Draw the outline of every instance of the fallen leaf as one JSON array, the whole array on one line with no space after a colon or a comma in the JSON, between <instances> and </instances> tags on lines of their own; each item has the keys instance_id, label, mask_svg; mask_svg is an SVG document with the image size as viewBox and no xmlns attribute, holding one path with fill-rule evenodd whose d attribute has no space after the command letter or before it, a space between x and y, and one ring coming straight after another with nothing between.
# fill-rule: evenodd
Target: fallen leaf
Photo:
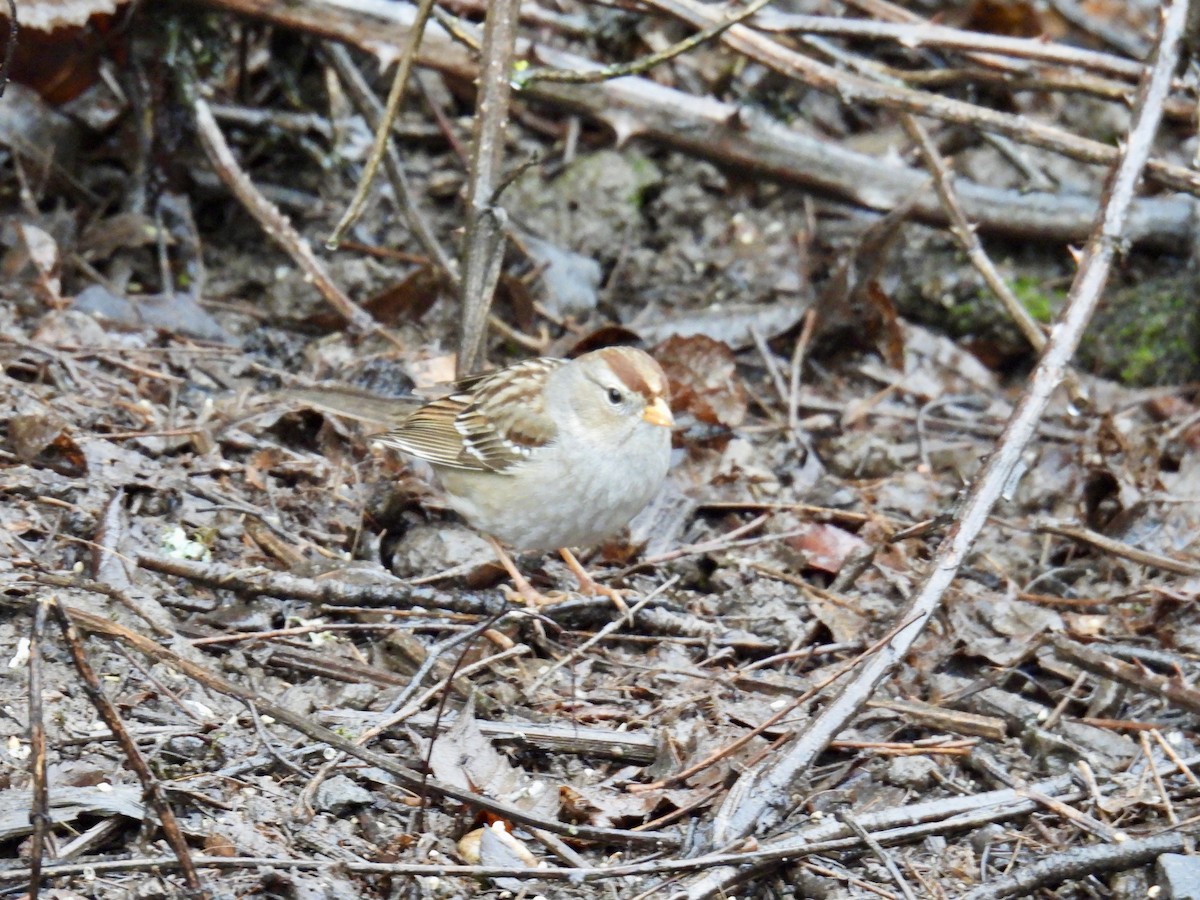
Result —
<instances>
[{"instance_id":1,"label":"fallen leaf","mask_svg":"<svg viewBox=\"0 0 1200 900\"><path fill-rule=\"evenodd\" d=\"M802 527L802 533L786 540L788 545L803 554L805 568L814 569L832 574L838 573L849 556L853 553L865 550L870 546L859 537L831 524L811 523Z\"/></svg>"},{"instance_id":2,"label":"fallen leaf","mask_svg":"<svg viewBox=\"0 0 1200 900\"><path fill-rule=\"evenodd\" d=\"M82 477L88 470L86 459L78 444L69 436L67 424L55 415L44 413L35 413L15 416L9 421L9 440L15 454L25 462L52 470L68 477Z\"/></svg>"},{"instance_id":3,"label":"fallen leaf","mask_svg":"<svg viewBox=\"0 0 1200 900\"><path fill-rule=\"evenodd\" d=\"M671 337L656 346L651 352L664 368L670 384L672 397L671 405L676 414L687 413L702 423L733 428L744 422L748 406L748 394L737 373L733 352L728 345L701 335L688 337Z\"/></svg>"}]
</instances>

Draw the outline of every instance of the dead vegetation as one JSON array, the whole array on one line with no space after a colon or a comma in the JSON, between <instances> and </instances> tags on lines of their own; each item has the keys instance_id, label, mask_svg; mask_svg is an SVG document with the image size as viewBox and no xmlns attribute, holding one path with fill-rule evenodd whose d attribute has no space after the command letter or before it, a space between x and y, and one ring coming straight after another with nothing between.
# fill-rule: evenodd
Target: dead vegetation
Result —
<instances>
[{"instance_id":1,"label":"dead vegetation","mask_svg":"<svg viewBox=\"0 0 1200 900\"><path fill-rule=\"evenodd\" d=\"M0 647L7 657L2 884L31 896L530 897L1143 897L1152 885L1185 897L1197 818L1200 437L1195 354L1200 327L1187 259L1195 240L1195 90L1183 2L1104 4L814 2L736 9L693 1L380 4L253 0L124 6L30 2L0 120L5 192L0 415ZM369 445L398 397L474 368L538 354L569 355L617 342L645 346L670 376L678 425L670 484L623 537L592 552L589 568L632 594L626 616L605 599L571 597L536 614L506 604L487 543L447 513L423 473ZM410 63L380 175L335 252L324 245L350 204L397 61ZM568 585L567 569L551 556L520 561L542 589ZM1093 331L1086 365L1074 356L1096 308L1117 327ZM1131 386L1103 376L1157 373L1161 384Z\"/></svg>"}]
</instances>

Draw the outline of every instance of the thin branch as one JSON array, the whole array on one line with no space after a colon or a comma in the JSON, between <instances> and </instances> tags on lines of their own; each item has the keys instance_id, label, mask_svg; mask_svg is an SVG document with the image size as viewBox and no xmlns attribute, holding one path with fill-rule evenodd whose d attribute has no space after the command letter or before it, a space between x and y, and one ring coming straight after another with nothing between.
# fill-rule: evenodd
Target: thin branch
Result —
<instances>
[{"instance_id":1,"label":"thin branch","mask_svg":"<svg viewBox=\"0 0 1200 900\"><path fill-rule=\"evenodd\" d=\"M286 251L330 304L347 322L351 328L364 334L378 330L370 315L353 303L333 280L308 243L275 205L263 197L237 162L216 121L208 102L197 96L192 101L194 117L201 143L219 177L262 227L265 234Z\"/></svg>"},{"instance_id":2,"label":"thin branch","mask_svg":"<svg viewBox=\"0 0 1200 900\"><path fill-rule=\"evenodd\" d=\"M460 295L460 336L457 357L457 375L462 377L478 370L483 362L488 314L503 261L507 217L503 209L496 205L496 187L500 182L517 30L519 0L496 0L490 5L485 24L469 173L465 234L463 248L463 276Z\"/></svg>"},{"instance_id":3,"label":"thin branch","mask_svg":"<svg viewBox=\"0 0 1200 900\"><path fill-rule=\"evenodd\" d=\"M611 843L668 847L679 846L678 836L662 832L638 832L548 820L511 804L495 800L456 786L431 779L396 761L393 756L365 748L335 732L314 723L310 718L268 701L256 689L236 684L160 645L101 616L71 607L68 611L71 625L95 634L117 639L155 660L166 663L209 689L256 705L260 713L266 713L285 726L381 769L395 778L397 784L411 791L426 789L435 794L522 824L582 839Z\"/></svg>"},{"instance_id":4,"label":"thin branch","mask_svg":"<svg viewBox=\"0 0 1200 900\"><path fill-rule=\"evenodd\" d=\"M89 699L119 744L130 769L138 778L146 799L158 814L163 834L175 855L189 888L203 896L210 896L203 889L188 846L173 811L164 794L161 783L153 774L133 739L125 727L115 706L104 693L99 680L89 662L73 617L78 613L68 613L61 603L51 602L51 609L57 620L71 656Z\"/></svg>"},{"instance_id":5,"label":"thin branch","mask_svg":"<svg viewBox=\"0 0 1200 900\"><path fill-rule=\"evenodd\" d=\"M350 204L327 241L327 248L335 249L351 226L360 215L368 192L377 172L379 164L387 152L392 124L398 112L412 67L417 57L427 21L435 0L419 0L414 26L407 33L405 43L386 103L386 108L374 124L375 135L373 144Z\"/></svg>"},{"instance_id":6,"label":"thin branch","mask_svg":"<svg viewBox=\"0 0 1200 900\"><path fill-rule=\"evenodd\" d=\"M460 280L456 263L439 242L406 175L402 162L393 143L388 139L385 144L384 163L398 203L406 217L412 234L446 281L457 293ZM387 138L390 133L390 121L384 109L369 88L345 47L332 43L326 49L328 57L355 106L370 126ZM342 236L340 229L335 233L340 245Z\"/></svg>"},{"instance_id":7,"label":"thin branch","mask_svg":"<svg viewBox=\"0 0 1200 900\"><path fill-rule=\"evenodd\" d=\"M913 113L1002 135L1085 162L1103 165L1115 165L1121 157L1117 148L1042 123L1027 117L999 112L954 99L878 83L815 61L777 43L743 25L727 29L720 39L732 49L778 73L836 97L840 102L850 105L859 103ZM711 7L696 0L645 0L650 6L699 28L712 24L718 15ZM1145 167L1154 180L1176 190L1200 193L1200 174L1183 167L1149 160Z\"/></svg>"},{"instance_id":8,"label":"thin branch","mask_svg":"<svg viewBox=\"0 0 1200 900\"><path fill-rule=\"evenodd\" d=\"M773 0L754 0L748 6L726 19L711 25L657 52L627 63L616 64L586 71L545 68L532 69L518 74L515 80L518 88L523 88L537 81L575 84L596 83L619 77L644 74L654 67L679 56L718 36L729 28L746 20L757 13Z\"/></svg>"},{"instance_id":9,"label":"thin branch","mask_svg":"<svg viewBox=\"0 0 1200 900\"><path fill-rule=\"evenodd\" d=\"M1034 350L1041 352L1047 342L1042 329L1021 303L1005 282L984 250L958 202L953 183L953 176L925 130L911 114L903 113L900 122L916 144L934 179L934 186L946 211L952 233L986 282Z\"/></svg>"},{"instance_id":10,"label":"thin branch","mask_svg":"<svg viewBox=\"0 0 1200 900\"><path fill-rule=\"evenodd\" d=\"M714 824L715 841L720 844L776 824L787 811L788 788L871 697L882 680L904 658L939 605L1008 482L1069 362L1098 302L1114 256L1120 246L1134 192L1141 179L1175 67L1187 6L1186 0L1174 0L1164 11L1162 34L1154 65L1139 91L1132 131L1120 151L1120 160L1106 186L1107 199L1057 325L995 450L978 473L957 520L929 563L929 574L909 605L898 617L904 624L886 648L866 661L854 680L803 730L787 754L744 774L729 793Z\"/></svg>"},{"instance_id":11,"label":"thin branch","mask_svg":"<svg viewBox=\"0 0 1200 900\"><path fill-rule=\"evenodd\" d=\"M927 174L818 139L738 105L689 94L637 77L627 77L593 86L534 84L525 92L531 97L581 114L612 129L621 141L637 135L724 166L828 193L865 208L886 212L918 194L914 217L932 224L945 225L945 212L933 192L919 193ZM962 179L956 186L967 217L983 231L1058 241L1084 241L1098 209L1096 199L1082 194L1003 190ZM401 3L373 7L370 15L318 0L294 0L286 5L263 5L255 0L200 0L205 3L352 44L369 51L380 51L381 31L401 35L412 24L413 8ZM1135 204L1127 235L1129 241L1174 249L1190 246L1194 235L1194 206L1188 197L1140 198ZM419 63L470 83L480 74L472 56L440 28L427 30ZM559 69L594 69L594 61L538 44L538 57ZM969 125L974 114L1003 115L966 105ZM534 52L528 41L518 41L518 54ZM1022 119L1010 117L1004 120L1019 130ZM1175 175L1180 167L1167 167L1168 174ZM1056 146L1051 149L1064 154L1068 148Z\"/></svg>"},{"instance_id":12,"label":"thin branch","mask_svg":"<svg viewBox=\"0 0 1200 900\"><path fill-rule=\"evenodd\" d=\"M48 606L55 601L48 598L39 598L35 603L28 653L29 659L28 701L29 711L29 738L31 754L31 795L30 819L33 826L29 853L31 874L29 896L31 900L37 900L41 889L43 860L47 835L51 824L47 778L46 737L43 707L42 667L42 650Z\"/></svg>"}]
</instances>

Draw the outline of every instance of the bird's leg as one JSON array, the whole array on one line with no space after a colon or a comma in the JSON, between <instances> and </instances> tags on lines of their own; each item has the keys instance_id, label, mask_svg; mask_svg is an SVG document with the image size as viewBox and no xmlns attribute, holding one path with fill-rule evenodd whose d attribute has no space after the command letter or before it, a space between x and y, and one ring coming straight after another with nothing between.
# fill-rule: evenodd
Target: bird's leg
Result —
<instances>
[{"instance_id":1,"label":"bird's leg","mask_svg":"<svg viewBox=\"0 0 1200 900\"><path fill-rule=\"evenodd\" d=\"M599 583L594 580L568 548L563 548L559 551L563 560L577 579L580 593L587 595L596 595L608 597L622 614L627 614L629 610L624 600L622 591Z\"/></svg>"},{"instance_id":2,"label":"bird's leg","mask_svg":"<svg viewBox=\"0 0 1200 900\"><path fill-rule=\"evenodd\" d=\"M513 592L521 597L531 609L557 602L556 598L548 597L535 589L525 577L520 573L512 559L507 552L497 540L489 535L484 535L492 547L499 563L506 571L513 583Z\"/></svg>"}]
</instances>

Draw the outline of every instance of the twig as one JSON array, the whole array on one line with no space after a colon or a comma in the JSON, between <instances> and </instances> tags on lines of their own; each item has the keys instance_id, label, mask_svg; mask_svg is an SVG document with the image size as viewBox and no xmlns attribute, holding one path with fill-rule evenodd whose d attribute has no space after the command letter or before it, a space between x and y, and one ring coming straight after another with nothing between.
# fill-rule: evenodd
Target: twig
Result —
<instances>
[{"instance_id":1,"label":"twig","mask_svg":"<svg viewBox=\"0 0 1200 900\"><path fill-rule=\"evenodd\" d=\"M1126 224L1130 204L1149 154L1177 59L1187 2L1176 0L1166 6L1159 47L1153 67L1140 88L1133 126L1106 188L1107 202L1082 260L1064 310L994 452L987 459L968 494L960 514L930 562L928 576L900 618L905 624L882 651L866 661L854 680L806 727L787 753L760 770L745 773L726 798L716 822L715 839L720 844L777 823L786 810L775 804L788 795L788 787L873 695L880 682L903 659L939 605L1012 474L1070 360L1100 296Z\"/></svg>"},{"instance_id":2,"label":"twig","mask_svg":"<svg viewBox=\"0 0 1200 900\"><path fill-rule=\"evenodd\" d=\"M934 186L945 209L952 233L986 283L999 300L1033 349L1039 353L1043 350L1046 340L1042 329L1020 302L996 269L968 221L956 196L951 173L923 127L910 113L903 113L901 123L910 136L915 141L928 169L934 177Z\"/></svg>"},{"instance_id":3,"label":"twig","mask_svg":"<svg viewBox=\"0 0 1200 900\"><path fill-rule=\"evenodd\" d=\"M1135 688L1194 714L1200 713L1200 690L1190 687L1177 679L1156 674L1134 664L1119 661L1097 651L1077 644L1063 637L1054 637L1053 643L1057 656L1092 673Z\"/></svg>"},{"instance_id":4,"label":"twig","mask_svg":"<svg viewBox=\"0 0 1200 900\"><path fill-rule=\"evenodd\" d=\"M875 855L885 867L892 879L900 889L906 900L917 900L915 895L892 858L873 836L848 812L842 811L837 814L837 818L854 832Z\"/></svg>"},{"instance_id":5,"label":"twig","mask_svg":"<svg viewBox=\"0 0 1200 900\"><path fill-rule=\"evenodd\" d=\"M517 29L519 0L495 0L490 5L485 23L469 172L463 258L463 277L460 292L460 333L457 357L457 375L462 377L478 370L483 362L488 314L503 261L507 215L497 204L496 190L499 183L511 90L511 78Z\"/></svg>"},{"instance_id":6,"label":"twig","mask_svg":"<svg viewBox=\"0 0 1200 900\"><path fill-rule=\"evenodd\" d=\"M830 94L846 105L859 103L913 113L1006 136L1017 141L1057 152L1079 161L1112 166L1125 157L1118 148L1022 117L991 110L953 99L878 83L864 77L840 71L790 50L743 25L736 25L723 32L720 39L731 48L783 75ZM698 0L645 0L654 8L701 28L711 24L720 14ZM1200 173L1158 161L1148 161L1142 165L1154 180L1173 189L1200 193ZM1156 114L1156 121L1171 85L1169 81L1163 85L1163 96Z\"/></svg>"},{"instance_id":7,"label":"twig","mask_svg":"<svg viewBox=\"0 0 1200 900\"><path fill-rule=\"evenodd\" d=\"M594 634L587 640L540 673L524 690L525 696L532 696L555 672L581 658L594 646L618 630L627 622L632 622L634 618L644 607L679 581L679 576L674 576L647 595L643 597L623 615L611 621Z\"/></svg>"},{"instance_id":8,"label":"twig","mask_svg":"<svg viewBox=\"0 0 1200 900\"><path fill-rule=\"evenodd\" d=\"M86 578L65 576L47 572L39 572L32 575L23 577L35 583L57 588L76 589L97 593L115 600L141 619L161 638L172 639L176 636L176 632L160 619L164 617L160 610L157 616L154 609L144 607L126 592L105 583Z\"/></svg>"},{"instance_id":9,"label":"twig","mask_svg":"<svg viewBox=\"0 0 1200 900\"><path fill-rule=\"evenodd\" d=\"M375 136L370 152L350 203L327 241L327 248L335 249L350 227L360 215L368 192L377 172L379 163L388 151L391 128L400 106L411 70L418 54L428 18L435 0L418 0L415 21L406 36L405 43L389 93L384 111L374 117Z\"/></svg>"},{"instance_id":10,"label":"twig","mask_svg":"<svg viewBox=\"0 0 1200 900\"><path fill-rule=\"evenodd\" d=\"M1148 735L1143 731L1139 736L1139 744L1145 758L1146 764L1150 772L1163 809L1171 826L1177 826L1179 822L1168 792L1165 787L1162 776L1158 769L1157 762L1151 748Z\"/></svg>"},{"instance_id":11,"label":"twig","mask_svg":"<svg viewBox=\"0 0 1200 900\"><path fill-rule=\"evenodd\" d=\"M1031 863L1019 866L1013 874L971 891L963 896L963 900L998 900L1002 898L1035 896L1042 890L1072 879L1082 879L1106 872L1137 868L1152 862L1164 853L1178 852L1192 842L1188 834L1195 834L1195 829L1183 832L1170 832L1143 839L1072 849L1042 857Z\"/></svg>"},{"instance_id":12,"label":"twig","mask_svg":"<svg viewBox=\"0 0 1200 900\"><path fill-rule=\"evenodd\" d=\"M47 778L46 737L43 707L42 668L42 645L44 638L47 607L55 601L44 597L35 601L28 650L29 664L29 736L31 755L31 795L30 820L33 827L29 851L30 865L30 900L37 900L40 894L46 838L51 824Z\"/></svg>"},{"instance_id":13,"label":"twig","mask_svg":"<svg viewBox=\"0 0 1200 900\"><path fill-rule=\"evenodd\" d=\"M731 742L711 752L703 759L654 783L642 785L633 785L628 789L635 794L680 784L695 775L725 758L779 722L789 717L800 707L861 663L880 651L888 639L894 635L894 631L882 640L864 650L857 656L838 665L822 680L794 698L766 719Z\"/></svg>"},{"instance_id":14,"label":"twig","mask_svg":"<svg viewBox=\"0 0 1200 900\"><path fill-rule=\"evenodd\" d=\"M582 839L611 843L656 846L678 846L679 840L675 835L661 832L647 833L551 821L510 804L495 800L449 784L429 779L396 761L391 755L367 749L331 730L315 724L310 718L268 701L256 689L235 684L147 638L102 617L82 610L70 608L70 623L92 633L118 639L151 658L168 664L212 690L256 705L260 712L309 737L383 770L395 778L397 784L409 790L419 791L423 786L431 792L474 808L486 810L518 823Z\"/></svg>"},{"instance_id":15,"label":"twig","mask_svg":"<svg viewBox=\"0 0 1200 900\"><path fill-rule=\"evenodd\" d=\"M715 23L657 52L627 63L616 64L585 71L543 68L527 70L517 76L517 86L522 88L537 81L574 84L595 83L620 77L643 74L658 65L679 56L716 37L729 28L746 20L760 11L773 0L754 0L750 4L726 19Z\"/></svg>"},{"instance_id":16,"label":"twig","mask_svg":"<svg viewBox=\"0 0 1200 900\"><path fill-rule=\"evenodd\" d=\"M311 247L278 208L261 194L237 162L214 117L207 101L197 96L192 100L193 114L201 144L222 181L258 222L266 235L275 241L307 275L326 300L348 323L351 328L363 334L379 330L369 314L354 304L329 275L324 265L314 254Z\"/></svg>"},{"instance_id":17,"label":"twig","mask_svg":"<svg viewBox=\"0 0 1200 900\"><path fill-rule=\"evenodd\" d=\"M336 866L344 871L359 874L537 878L592 881L609 878L644 876L709 869L719 866L743 866L749 875L755 866L860 848L862 843L843 823L829 821L806 827L788 839L748 852L712 854L586 869L554 868L531 869L527 866L472 866L447 864L365 863L354 861L301 860L230 857L199 857L195 862L205 867L232 869L271 866L293 870L323 870ZM870 830L881 844L889 845L1019 817L1038 810L1038 804L1013 789L1005 789L985 793L927 801L857 816L860 825ZM176 862L167 856L153 858L61 864L48 867L47 877L77 875L89 868L100 874L171 868ZM1083 798L1086 793L1073 786L1072 775L1063 775L1031 786L1038 792L1067 802ZM0 884L28 878L29 869L0 870ZM1179 834L1177 844L1169 846L1185 846L1186 836Z\"/></svg>"},{"instance_id":18,"label":"twig","mask_svg":"<svg viewBox=\"0 0 1200 900\"><path fill-rule=\"evenodd\" d=\"M438 240L418 199L411 187L402 162L390 139L385 146L384 163L398 203L405 215L412 234L446 281L456 293L460 285L457 265ZM369 88L345 47L331 43L325 49L329 59L356 108L370 126L388 137L391 127L384 129L383 124L386 120L383 108ZM339 247L345 244L340 233L335 233Z\"/></svg>"},{"instance_id":19,"label":"twig","mask_svg":"<svg viewBox=\"0 0 1200 900\"><path fill-rule=\"evenodd\" d=\"M805 313L800 333L795 344L790 362L789 387L787 405L789 430L795 435L799 433L799 412L801 379L804 361L815 330L817 315L815 309L811 309Z\"/></svg>"},{"instance_id":20,"label":"twig","mask_svg":"<svg viewBox=\"0 0 1200 900\"><path fill-rule=\"evenodd\" d=\"M628 77L591 86L533 84L525 93L543 102L584 115L612 129L622 141L637 135L723 165L829 193L868 209L886 212L918 194L926 174L810 136L738 105L674 90L639 77ZM1061 241L1086 239L1098 207L1095 199L1081 194L1008 191L960 179L958 193L968 218L984 231ZM374 5L370 15L320 0L294 0L286 5L264 5L256 0L198 0L204 3L350 43L374 53L381 49L381 25L400 34L412 23L413 9L407 4ZM1138 199L1126 234L1130 242L1178 249L1190 245L1194 231L1192 202L1179 197ZM440 29L427 30L419 63L470 83L479 76L473 58ZM538 55L559 69L594 68L593 61L539 45ZM914 215L921 221L944 225L945 213L936 195L918 196ZM518 41L518 54L531 52L530 42ZM975 106L962 110L971 124Z\"/></svg>"},{"instance_id":21,"label":"twig","mask_svg":"<svg viewBox=\"0 0 1200 900\"><path fill-rule=\"evenodd\" d=\"M137 560L140 567L163 574L177 576L215 589L228 590L248 597L265 596L339 605L402 606L417 603L458 612L490 614L504 608L504 603L492 596L487 597L466 595L452 597L428 588L414 588L380 570L380 582L372 584L354 584L335 579L310 579L267 570L238 568L218 563L208 563L142 554Z\"/></svg>"},{"instance_id":22,"label":"twig","mask_svg":"<svg viewBox=\"0 0 1200 900\"><path fill-rule=\"evenodd\" d=\"M1034 529L1041 533L1056 534L1078 542L1090 545L1104 553L1123 558L1135 563L1152 567L1164 571L1187 576L1200 576L1200 565L1183 561L1141 549L1120 541L1108 537L1085 527L1068 525L1046 521L1039 521Z\"/></svg>"},{"instance_id":23,"label":"twig","mask_svg":"<svg viewBox=\"0 0 1200 900\"><path fill-rule=\"evenodd\" d=\"M129 767L138 778L146 798L158 814L164 837L175 854L188 887L202 896L210 895L203 889L188 846L170 805L166 799L160 782L151 772L136 743L125 728L115 707L105 694L95 673L87 659L74 619L81 614L73 610L69 614L61 603L51 602L51 610L57 619L65 641L89 699L121 747Z\"/></svg>"},{"instance_id":24,"label":"twig","mask_svg":"<svg viewBox=\"0 0 1200 900\"><path fill-rule=\"evenodd\" d=\"M1135 81L1141 76L1143 65L1137 61L1114 55L1036 38L1032 39L1004 36L960 29L924 22L908 24L879 22L874 20L798 14L771 10L760 13L751 25L765 31L796 32L891 41L905 48L932 47L971 52L983 52L1086 69Z\"/></svg>"}]
</instances>

